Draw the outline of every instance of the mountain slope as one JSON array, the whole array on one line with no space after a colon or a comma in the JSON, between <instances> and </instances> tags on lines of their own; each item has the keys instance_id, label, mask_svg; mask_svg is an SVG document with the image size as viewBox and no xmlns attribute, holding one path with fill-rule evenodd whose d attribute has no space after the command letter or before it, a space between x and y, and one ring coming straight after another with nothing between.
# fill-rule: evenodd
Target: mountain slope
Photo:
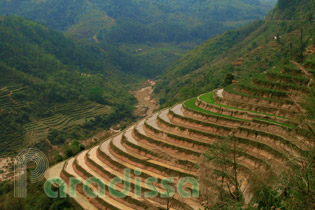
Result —
<instances>
[{"instance_id":1,"label":"mountain slope","mask_svg":"<svg viewBox=\"0 0 315 210\"><path fill-rule=\"evenodd\" d=\"M18 0L0 0L0 14L19 15L38 22L57 30L65 32L69 36L75 39L84 40L89 40L100 44L113 45L116 49L118 48L126 54L137 60L137 66L140 63L141 70L134 70L133 72L139 73L144 76L152 78L164 72L171 64L198 44L212 36L222 33L227 30L244 25L250 21L263 18L266 14L274 5L274 0L225 0L221 1L211 0L202 0L194 1L188 0L176 1L154 0L52 0L39 1L27 0L22 1Z\"/></svg>"},{"instance_id":2,"label":"mountain slope","mask_svg":"<svg viewBox=\"0 0 315 210\"><path fill-rule=\"evenodd\" d=\"M62 34L34 22L17 17L3 16L0 20L0 75L1 133L0 137L1 147L0 154L15 152L22 147L46 138L50 129L60 129L83 124L86 120L90 120L99 115L110 114L120 107L125 106L127 112L135 100L124 87L136 80L120 71L123 67L114 65L111 61L111 52L88 42L76 42L66 38ZM114 121L105 126L119 122Z\"/></svg>"},{"instance_id":3,"label":"mountain slope","mask_svg":"<svg viewBox=\"0 0 315 210\"><path fill-rule=\"evenodd\" d=\"M55 29L69 32L80 37L90 38L102 31L107 31L114 26L113 31L108 34L111 40L128 42L159 41L163 40L180 42L182 41L203 40L214 34L219 33L228 28L227 25L236 25L263 17L272 6L272 4L265 1L253 0L249 1L245 0L233 0L215 1L211 0L201 1L176 1L144 0L136 1L108 0L104 1L96 0L58 1L54 0L42 1L38 1L0 0L0 13L7 14L14 14L26 17L44 24ZM119 31L126 30L132 26L136 28L135 32L129 31L134 38L130 40L128 36L124 36L119 39L115 39L111 36L117 35ZM205 26L213 26L210 31ZM136 36L142 37L136 40ZM232 21L236 23L227 23Z\"/></svg>"},{"instance_id":4,"label":"mountain slope","mask_svg":"<svg viewBox=\"0 0 315 210\"><path fill-rule=\"evenodd\" d=\"M155 92L159 97L162 104L168 104L191 97L208 89L212 89L224 85L224 76L227 74L232 74L238 78L252 75L258 72L261 72L273 66L281 59L288 61L291 53L291 59L299 59L300 53L300 38L301 26L303 29L302 33L303 39L303 49L313 43L314 37L314 23L313 19L314 11L314 6L312 1L298 1L287 8L282 10L278 7L274 10L270 12L266 21L259 21L237 30L227 32L221 35L212 38L186 55L170 67L161 77L156 87ZM288 20L282 20L277 18L281 16L286 19L291 18ZM291 47L288 45L291 41Z\"/></svg>"},{"instance_id":5,"label":"mountain slope","mask_svg":"<svg viewBox=\"0 0 315 210\"><path fill-rule=\"evenodd\" d=\"M244 80L220 90L206 93L157 112L87 150L50 168L45 179L51 178L51 173L64 181L67 187L71 184L70 179L74 177L81 180L87 180L95 176L106 186L103 194L95 186L90 189L98 195L90 199L84 191L79 189L80 198L75 200L85 209L104 209L109 208L119 210L133 209L140 210L153 209L195 210L208 209L248 209L274 209L279 208L308 210L313 203L314 195L313 191L315 179L312 164L314 156L314 132L301 119L303 113L294 102L301 103L302 96L308 96L314 87L315 69L302 67L297 64L285 65L279 62L276 69L272 68L262 74L258 74L251 80ZM136 179L140 185L131 185L126 196L116 196L112 191L111 181L118 176L122 180L134 183ZM148 177L155 179L156 196L145 196L145 192L151 189L146 183ZM160 180L170 179L173 187L166 187ZM122 191L125 185L116 185L114 189ZM126 176L126 168L137 176ZM290 100L291 94L299 100ZM88 187L84 182L80 187ZM191 188L183 188L183 183ZM291 190L286 190L289 185Z\"/></svg>"}]
</instances>

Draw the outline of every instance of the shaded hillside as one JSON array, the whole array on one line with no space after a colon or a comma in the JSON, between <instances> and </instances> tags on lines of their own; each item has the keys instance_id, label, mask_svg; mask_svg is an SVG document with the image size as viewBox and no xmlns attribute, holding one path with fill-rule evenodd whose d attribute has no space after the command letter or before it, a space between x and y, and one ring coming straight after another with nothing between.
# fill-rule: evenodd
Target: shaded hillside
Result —
<instances>
[{"instance_id":1,"label":"shaded hillside","mask_svg":"<svg viewBox=\"0 0 315 210\"><path fill-rule=\"evenodd\" d=\"M295 1L298 2L284 9L277 8L270 13L266 21L257 21L237 30L227 32L221 35L212 38L193 50L175 63L162 75L156 87L155 92L159 97L162 104L168 104L191 97L208 89L216 88L224 85L224 79L225 75L232 74L237 78L248 76L261 72L273 66L280 60L287 62L291 59L299 59L300 55L301 41L300 43L301 27L303 40L302 45L302 51L314 42L314 23L313 19L314 11L314 4L310 1ZM290 20L275 19L281 15L286 16L290 16Z\"/></svg>"},{"instance_id":2,"label":"shaded hillside","mask_svg":"<svg viewBox=\"0 0 315 210\"><path fill-rule=\"evenodd\" d=\"M110 52L92 44L83 42L75 42L66 38L60 32L56 32L41 25L21 18L20 17L0 17L0 73L1 133L0 137L1 149L0 154L15 152L22 147L46 138L51 129L61 130L72 126L81 125L99 115L108 115L123 106L128 113L122 112L121 121L126 117L131 117L131 107L135 100L124 87L136 80L119 71L124 67L115 65L111 61ZM104 116L104 127L120 122L118 120L106 121Z\"/></svg>"}]
</instances>

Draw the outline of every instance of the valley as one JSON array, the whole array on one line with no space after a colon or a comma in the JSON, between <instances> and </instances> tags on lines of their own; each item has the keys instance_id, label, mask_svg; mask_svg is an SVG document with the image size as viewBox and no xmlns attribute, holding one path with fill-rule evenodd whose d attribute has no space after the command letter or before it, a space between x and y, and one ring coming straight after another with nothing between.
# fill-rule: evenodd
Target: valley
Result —
<instances>
[{"instance_id":1,"label":"valley","mask_svg":"<svg viewBox=\"0 0 315 210\"><path fill-rule=\"evenodd\" d=\"M315 209L315 169L314 165L315 149L315 3L309 0L172 0L52 0L38 1L0 0L0 210L57 210L61 209L144 210L302 210ZM38 166L37 154L32 153L32 161L20 168L26 176L14 177L16 157L25 147L41 150L51 166L42 174L44 179L34 179ZM21 198L17 197L14 178L23 178L27 195Z\"/></svg>"}]
</instances>

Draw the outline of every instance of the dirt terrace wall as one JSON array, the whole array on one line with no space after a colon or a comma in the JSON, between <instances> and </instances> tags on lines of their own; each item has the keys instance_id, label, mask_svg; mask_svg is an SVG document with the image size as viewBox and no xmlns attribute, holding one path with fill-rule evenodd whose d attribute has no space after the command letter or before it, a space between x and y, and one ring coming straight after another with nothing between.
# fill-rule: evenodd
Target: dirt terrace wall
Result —
<instances>
[{"instance_id":1,"label":"dirt terrace wall","mask_svg":"<svg viewBox=\"0 0 315 210\"><path fill-rule=\"evenodd\" d=\"M147 170L160 175L163 176L167 177L171 176L178 177L193 176L188 173L183 172L179 171L175 168L169 167L169 168L150 162L147 161L143 159L139 159L120 150L121 149L116 148L114 144L110 144L109 151L117 158L125 162L135 166L139 168Z\"/></svg>"},{"instance_id":2,"label":"dirt terrace wall","mask_svg":"<svg viewBox=\"0 0 315 210\"><path fill-rule=\"evenodd\" d=\"M108 189L108 187L106 184L105 196L107 196L114 200L115 200L118 202L123 203L123 205L127 206L133 209L140 210L144 210L148 209L148 207L145 203L135 199L128 195L123 198L118 198L114 196L112 196ZM73 168L74 170L77 174L85 179L87 179L91 177L91 174L88 172L80 166L78 164L75 159L75 161L73 163ZM97 188L99 186L96 184L92 184L93 186ZM102 199L107 205L112 206L112 205L108 203Z\"/></svg>"},{"instance_id":3,"label":"dirt terrace wall","mask_svg":"<svg viewBox=\"0 0 315 210\"><path fill-rule=\"evenodd\" d=\"M279 140L276 140L268 136L263 136L258 134L260 133L250 133L245 130L242 130L238 129L235 134L237 136L245 138L255 139L261 142L265 142L268 145L273 145L276 147L285 149L285 150L296 153L298 151L296 151L283 142ZM284 150L282 151L285 152Z\"/></svg>"},{"instance_id":4,"label":"dirt terrace wall","mask_svg":"<svg viewBox=\"0 0 315 210\"><path fill-rule=\"evenodd\" d=\"M111 206L110 207L103 204L104 203L99 201L101 200L98 198L94 198L86 197L86 198L91 204L95 206L95 208L102 210L119 210L118 208ZM60 176L69 186L70 184L70 177L74 177L73 176L69 176L63 169L61 172ZM83 195L85 195L84 191L83 190L83 184L78 184L76 188L77 192Z\"/></svg>"},{"instance_id":5,"label":"dirt terrace wall","mask_svg":"<svg viewBox=\"0 0 315 210\"><path fill-rule=\"evenodd\" d=\"M284 117L290 117L294 116L297 112L296 110L289 110L283 109L273 106L260 105L253 103L248 103L250 102L245 103L240 99L225 98L221 98L215 95L214 96L216 102L221 104L238 108L248 110L265 113L276 115Z\"/></svg>"},{"instance_id":6,"label":"dirt terrace wall","mask_svg":"<svg viewBox=\"0 0 315 210\"><path fill-rule=\"evenodd\" d=\"M227 135L231 132L232 128L228 127L220 126L210 123L203 122L198 120L186 117L183 117L178 115L173 112L169 112L168 115L168 117L172 123L190 127L195 128L201 130L207 131L215 134L222 135Z\"/></svg>"},{"instance_id":7,"label":"dirt terrace wall","mask_svg":"<svg viewBox=\"0 0 315 210\"><path fill-rule=\"evenodd\" d=\"M146 144L153 146L151 147L155 147L157 146L162 150L165 152L170 153L175 153L178 155L182 155L189 159L196 160L198 160L200 157L200 153L188 149L175 146L176 145L167 144L150 136L141 136L143 135L136 132L135 133L135 138L139 141Z\"/></svg>"},{"instance_id":8,"label":"dirt terrace wall","mask_svg":"<svg viewBox=\"0 0 315 210\"><path fill-rule=\"evenodd\" d=\"M229 127L237 127L243 125L249 125L249 122L243 121L239 121L222 117L218 117L202 113L199 113L189 109L184 106L183 106L182 110L184 113L186 115L190 117L195 119L199 119L203 121L206 121L216 123Z\"/></svg>"},{"instance_id":9,"label":"dirt terrace wall","mask_svg":"<svg viewBox=\"0 0 315 210\"><path fill-rule=\"evenodd\" d=\"M289 111L297 111L297 109L293 103L291 104L279 102L274 101L270 101L253 98L248 97L240 95L232 94L234 93L229 93L225 91L223 91L223 97L226 98L234 100L237 100L253 104L264 106L269 106L274 107L279 109L283 109Z\"/></svg>"},{"instance_id":10,"label":"dirt terrace wall","mask_svg":"<svg viewBox=\"0 0 315 210\"><path fill-rule=\"evenodd\" d=\"M248 128L246 129L237 128L233 134L244 138L256 139L270 143L272 142L277 145L280 145L284 147L288 146L279 140L281 137L276 136L272 135L261 135L261 132L253 130L250 132L247 130L252 130ZM161 121L158 121L158 125L161 127L170 131L174 131L175 133L182 134L189 136L191 136L205 140L208 140L210 144L214 143L218 140L219 136L216 138L208 136L207 133L203 134L204 133L194 132L189 132L188 128L187 130L182 130L178 128L171 127ZM287 148L290 149L292 148Z\"/></svg>"},{"instance_id":11,"label":"dirt terrace wall","mask_svg":"<svg viewBox=\"0 0 315 210\"><path fill-rule=\"evenodd\" d=\"M193 171L197 171L197 169L193 167L194 165L194 163L190 161L181 161L173 157L172 156L172 160L164 159L167 158L166 156L162 157L163 153L157 154L151 154L143 150L144 149L134 147L130 145L126 139L123 139L122 141L122 145L128 150L132 151L141 155L148 158L148 159L152 159L169 165L175 167L181 168L181 169Z\"/></svg>"},{"instance_id":12,"label":"dirt terrace wall","mask_svg":"<svg viewBox=\"0 0 315 210\"><path fill-rule=\"evenodd\" d=\"M145 131L150 135L155 136L159 138L161 138L167 141L170 141L175 144L184 146L188 147L193 148L196 150L200 150L200 153L207 151L207 147L203 146L200 144L196 142L190 141L186 141L182 139L171 137L169 137L166 133L162 132L161 133L157 133L146 127L145 126Z\"/></svg>"}]
</instances>

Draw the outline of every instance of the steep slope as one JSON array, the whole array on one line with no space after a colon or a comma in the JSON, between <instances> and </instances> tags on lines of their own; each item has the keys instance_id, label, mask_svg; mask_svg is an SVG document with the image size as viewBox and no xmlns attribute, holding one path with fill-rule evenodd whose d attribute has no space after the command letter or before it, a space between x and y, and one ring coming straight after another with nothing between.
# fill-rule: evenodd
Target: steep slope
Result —
<instances>
[{"instance_id":1,"label":"steep slope","mask_svg":"<svg viewBox=\"0 0 315 210\"><path fill-rule=\"evenodd\" d=\"M50 129L61 129L77 125L81 125L87 120L92 119L98 115L109 114L116 108L125 103L132 105L136 101L124 87L134 80L120 71L121 67L110 62L110 53L102 48L89 43L73 41L64 37L64 35L34 22L26 20L22 18L5 16L0 18L0 63L1 125L1 154L16 152L18 148L37 142L42 139L46 138Z\"/></svg>"},{"instance_id":2,"label":"steep slope","mask_svg":"<svg viewBox=\"0 0 315 210\"><path fill-rule=\"evenodd\" d=\"M92 190L97 196L93 198L77 199L78 203L85 209L92 205L97 209L134 209L138 210L151 209L201 209L214 206L222 201L225 206L218 206L218 209L225 209L229 202L238 201L240 206L246 205L255 209L259 205L260 209L269 209L273 206L277 208L284 205L290 210L290 202L280 203L273 201L265 205L265 200L260 196L255 197L255 193L259 192L264 193L265 187L273 187L280 182L276 181L282 173L292 173L291 169L300 169L295 161L305 157L308 152L314 147L314 131L305 124L299 122L304 113L297 104L314 89L314 68L304 68L297 64L285 65L279 64L276 69L269 69L266 73L256 75L253 80L244 80L227 88L204 94L169 108L164 109L137 123L89 150L85 151L63 163L51 168L46 175L46 179L57 174L69 186L71 176L84 180L95 177L102 181L106 187L105 196L93 185ZM197 189L187 185L185 190L196 197L185 197L176 190L174 197L171 191L160 181L169 177L174 177L171 186L177 186L182 177L193 177L199 181L200 193L195 194ZM132 183L138 180L138 189L132 184L130 190L125 196L119 197L111 194L113 186L109 183L114 177L127 181L126 177ZM307 209L312 203L313 198L295 197L295 205L300 205L298 209ZM145 197L145 193L153 189L145 184L148 177L155 178L155 185L158 195L151 197ZM83 184L79 184L78 191L80 197L84 197ZM123 177L125 169L130 169L130 180L128 175ZM123 183L116 185L116 190L123 190ZM313 66L314 54L310 59L309 65ZM169 197L164 197L160 194L168 195L165 191L169 193ZM312 176L310 184L315 180Z\"/></svg>"},{"instance_id":3,"label":"steep slope","mask_svg":"<svg viewBox=\"0 0 315 210\"><path fill-rule=\"evenodd\" d=\"M285 8L279 8L279 6L268 15L266 21L260 21L252 23L245 27L234 31L230 31L218 36L212 38L190 52L170 67L161 77L156 87L155 92L159 97L162 104L171 104L184 99L191 97L208 89L219 87L224 85L224 76L229 73L239 78L252 75L266 70L274 65L281 59L287 62L291 59L300 57L301 47L300 35L302 27L302 38L303 36L302 51L314 42L314 2L304 0L302 1L293 1Z\"/></svg>"}]
</instances>

